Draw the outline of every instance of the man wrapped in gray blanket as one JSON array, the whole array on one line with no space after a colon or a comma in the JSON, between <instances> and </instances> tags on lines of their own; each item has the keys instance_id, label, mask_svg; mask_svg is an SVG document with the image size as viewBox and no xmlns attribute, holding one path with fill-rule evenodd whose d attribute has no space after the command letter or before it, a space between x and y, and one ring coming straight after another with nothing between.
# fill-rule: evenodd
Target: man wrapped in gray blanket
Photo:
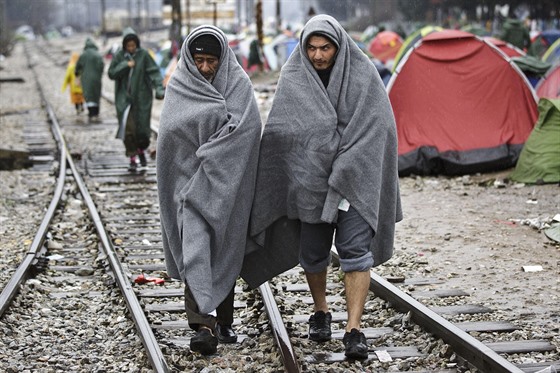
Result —
<instances>
[{"instance_id":1,"label":"man wrapped in gray blanket","mask_svg":"<svg viewBox=\"0 0 560 373\"><path fill-rule=\"evenodd\" d=\"M232 328L234 307L234 287L240 272L245 251L249 216L253 197L262 123L250 80L237 61L224 33L214 26L200 26L192 31L183 44L177 69L173 74L167 87L161 115L157 149L157 178L162 230L162 239L168 275L185 282L185 305L189 326L198 332L190 341L190 349L205 355L216 353L218 341L225 343L236 343L237 337Z\"/></svg>"},{"instance_id":2,"label":"man wrapped in gray blanket","mask_svg":"<svg viewBox=\"0 0 560 373\"><path fill-rule=\"evenodd\" d=\"M360 327L369 285L369 270L392 257L395 223L402 219L398 178L396 126L391 106L383 84L375 67L335 19L325 15L318 15L308 21L301 33L299 44L282 69L272 107L262 136L254 204L250 224L249 252L245 259L242 275L252 287L299 263L304 269L314 302L314 312L309 321L309 339L320 342L331 339L331 315L326 299L326 281L333 236L344 276L348 318L344 337L345 353L348 358L363 359L368 357L367 341Z\"/></svg>"}]
</instances>

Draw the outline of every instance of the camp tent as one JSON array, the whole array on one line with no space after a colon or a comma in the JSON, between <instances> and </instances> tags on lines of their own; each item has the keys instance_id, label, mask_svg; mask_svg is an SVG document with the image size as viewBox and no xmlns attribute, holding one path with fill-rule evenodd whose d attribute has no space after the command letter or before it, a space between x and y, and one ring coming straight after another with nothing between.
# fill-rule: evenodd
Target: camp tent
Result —
<instances>
[{"instance_id":1,"label":"camp tent","mask_svg":"<svg viewBox=\"0 0 560 373\"><path fill-rule=\"evenodd\" d=\"M455 30L445 30L430 34L414 47L399 64L387 87L396 120L398 136L399 172L402 176L413 174L441 174L452 175L485 172L513 167L525 142L538 118L537 99L527 80L519 69L502 53L495 47L473 34Z\"/></svg>"},{"instance_id":2,"label":"camp tent","mask_svg":"<svg viewBox=\"0 0 560 373\"><path fill-rule=\"evenodd\" d=\"M560 39L557 39L547 50L542 57L542 61L552 64L556 64L554 63L560 62Z\"/></svg>"},{"instance_id":3,"label":"camp tent","mask_svg":"<svg viewBox=\"0 0 560 373\"><path fill-rule=\"evenodd\" d=\"M524 51L513 45L495 37L483 37L484 40L491 43L497 47L509 57L511 58L513 62L517 65L527 78L533 87L535 87L540 79L546 74L551 65L531 55L527 55Z\"/></svg>"},{"instance_id":4,"label":"camp tent","mask_svg":"<svg viewBox=\"0 0 560 373\"><path fill-rule=\"evenodd\" d=\"M539 81L535 89L536 93L539 98L549 98L553 99L556 98L560 98L560 62L555 65L556 66L551 67L544 77Z\"/></svg>"},{"instance_id":5,"label":"camp tent","mask_svg":"<svg viewBox=\"0 0 560 373\"><path fill-rule=\"evenodd\" d=\"M429 25L421 28L410 34L404 41L402 45L394 59L393 72L401 59L403 58L410 48L411 48L420 40L424 37L434 32L443 30L443 28L438 26L433 26Z\"/></svg>"},{"instance_id":6,"label":"camp tent","mask_svg":"<svg viewBox=\"0 0 560 373\"><path fill-rule=\"evenodd\" d=\"M530 82L533 87L537 87L536 86L540 79L544 77L547 72L551 67L551 64L541 60L533 56L527 55L522 56L512 57L511 59L519 68L524 74Z\"/></svg>"},{"instance_id":7,"label":"camp tent","mask_svg":"<svg viewBox=\"0 0 560 373\"><path fill-rule=\"evenodd\" d=\"M385 64L389 61L394 60L397 54L403 43L402 38L396 33L392 31L382 31L377 34L371 41L368 47L368 51L372 54L371 55L380 61Z\"/></svg>"},{"instance_id":8,"label":"camp tent","mask_svg":"<svg viewBox=\"0 0 560 373\"><path fill-rule=\"evenodd\" d=\"M497 47L509 57L515 57L524 56L525 52L511 44L497 38L489 36L485 36L487 37L483 37L484 40L489 42L493 44L493 45Z\"/></svg>"},{"instance_id":9,"label":"camp tent","mask_svg":"<svg viewBox=\"0 0 560 373\"><path fill-rule=\"evenodd\" d=\"M510 178L514 181L533 184L550 183L560 183L560 99L548 99L544 98L539 101L539 114L538 121L526 142L520 155L515 170L511 173Z\"/></svg>"},{"instance_id":10,"label":"camp tent","mask_svg":"<svg viewBox=\"0 0 560 373\"><path fill-rule=\"evenodd\" d=\"M264 44L263 49L263 53L271 70L280 70L298 44L299 40L296 36L288 33L282 33L273 38L269 43ZM248 56L248 48L247 50L247 58Z\"/></svg>"},{"instance_id":11,"label":"camp tent","mask_svg":"<svg viewBox=\"0 0 560 373\"><path fill-rule=\"evenodd\" d=\"M531 38L531 44L528 51L530 54L540 59L542 56L553 43L560 38L560 30L550 29L539 32Z\"/></svg>"}]
</instances>

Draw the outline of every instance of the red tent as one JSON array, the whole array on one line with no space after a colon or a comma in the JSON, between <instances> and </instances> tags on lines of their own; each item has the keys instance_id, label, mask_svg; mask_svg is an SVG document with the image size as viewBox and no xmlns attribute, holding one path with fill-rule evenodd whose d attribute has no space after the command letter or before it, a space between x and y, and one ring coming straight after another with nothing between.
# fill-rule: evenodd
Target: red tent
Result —
<instances>
[{"instance_id":1,"label":"red tent","mask_svg":"<svg viewBox=\"0 0 560 373\"><path fill-rule=\"evenodd\" d=\"M483 39L491 43L497 47L501 50L509 57L517 57L526 55L526 53L522 50L513 45L502 40L494 37L483 37Z\"/></svg>"},{"instance_id":2,"label":"red tent","mask_svg":"<svg viewBox=\"0 0 560 373\"><path fill-rule=\"evenodd\" d=\"M398 133L399 173L403 176L411 174L442 174L453 175L492 171L514 166L525 141L528 137L538 117L537 99L531 87L520 71L510 60L477 36L463 31L445 30L428 35L410 53L406 59L401 60L387 87L395 115Z\"/></svg>"},{"instance_id":3,"label":"red tent","mask_svg":"<svg viewBox=\"0 0 560 373\"><path fill-rule=\"evenodd\" d=\"M377 34L372 40L369 45L368 50L373 56L385 64L390 60L394 60L397 54L403 43L402 39L397 33L390 31L382 31Z\"/></svg>"},{"instance_id":4,"label":"red tent","mask_svg":"<svg viewBox=\"0 0 560 373\"><path fill-rule=\"evenodd\" d=\"M547 73L538 83L536 87L536 93L539 98L545 98L556 99L560 98L560 63L550 68L550 69Z\"/></svg>"}]
</instances>

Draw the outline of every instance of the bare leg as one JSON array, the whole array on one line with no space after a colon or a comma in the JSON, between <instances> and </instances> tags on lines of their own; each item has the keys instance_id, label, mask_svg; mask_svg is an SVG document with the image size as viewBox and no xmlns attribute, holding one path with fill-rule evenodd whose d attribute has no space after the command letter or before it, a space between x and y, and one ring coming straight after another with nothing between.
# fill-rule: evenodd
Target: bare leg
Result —
<instances>
[{"instance_id":1,"label":"bare leg","mask_svg":"<svg viewBox=\"0 0 560 373\"><path fill-rule=\"evenodd\" d=\"M370 280L369 271L360 272L356 271L345 273L344 279L347 305L348 321L346 331L349 332L354 328L360 331L361 320L366 298L368 293Z\"/></svg>"},{"instance_id":2,"label":"bare leg","mask_svg":"<svg viewBox=\"0 0 560 373\"><path fill-rule=\"evenodd\" d=\"M305 272L307 280L314 302L314 312L321 311L328 312L328 306L326 300L326 284L327 270L319 273L311 273Z\"/></svg>"}]
</instances>

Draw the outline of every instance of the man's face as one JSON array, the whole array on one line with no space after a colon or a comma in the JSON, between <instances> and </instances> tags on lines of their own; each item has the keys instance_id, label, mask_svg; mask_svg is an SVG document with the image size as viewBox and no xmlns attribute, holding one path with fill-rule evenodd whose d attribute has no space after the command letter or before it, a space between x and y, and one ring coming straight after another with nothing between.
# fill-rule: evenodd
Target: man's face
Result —
<instances>
[{"instance_id":1,"label":"man's face","mask_svg":"<svg viewBox=\"0 0 560 373\"><path fill-rule=\"evenodd\" d=\"M308 39L306 48L308 57L316 70L324 70L330 68L334 64L335 60L335 56L337 51L337 47L327 38L322 36L314 35Z\"/></svg>"},{"instance_id":2,"label":"man's face","mask_svg":"<svg viewBox=\"0 0 560 373\"><path fill-rule=\"evenodd\" d=\"M128 53L132 55L136 52L137 46L135 41L134 40L130 40L126 42L125 47L125 48Z\"/></svg>"},{"instance_id":3,"label":"man's face","mask_svg":"<svg viewBox=\"0 0 560 373\"><path fill-rule=\"evenodd\" d=\"M216 74L219 64L219 59L215 56L209 54L195 53L193 56L194 61L196 66L199 71L208 81L212 81Z\"/></svg>"}]
</instances>

